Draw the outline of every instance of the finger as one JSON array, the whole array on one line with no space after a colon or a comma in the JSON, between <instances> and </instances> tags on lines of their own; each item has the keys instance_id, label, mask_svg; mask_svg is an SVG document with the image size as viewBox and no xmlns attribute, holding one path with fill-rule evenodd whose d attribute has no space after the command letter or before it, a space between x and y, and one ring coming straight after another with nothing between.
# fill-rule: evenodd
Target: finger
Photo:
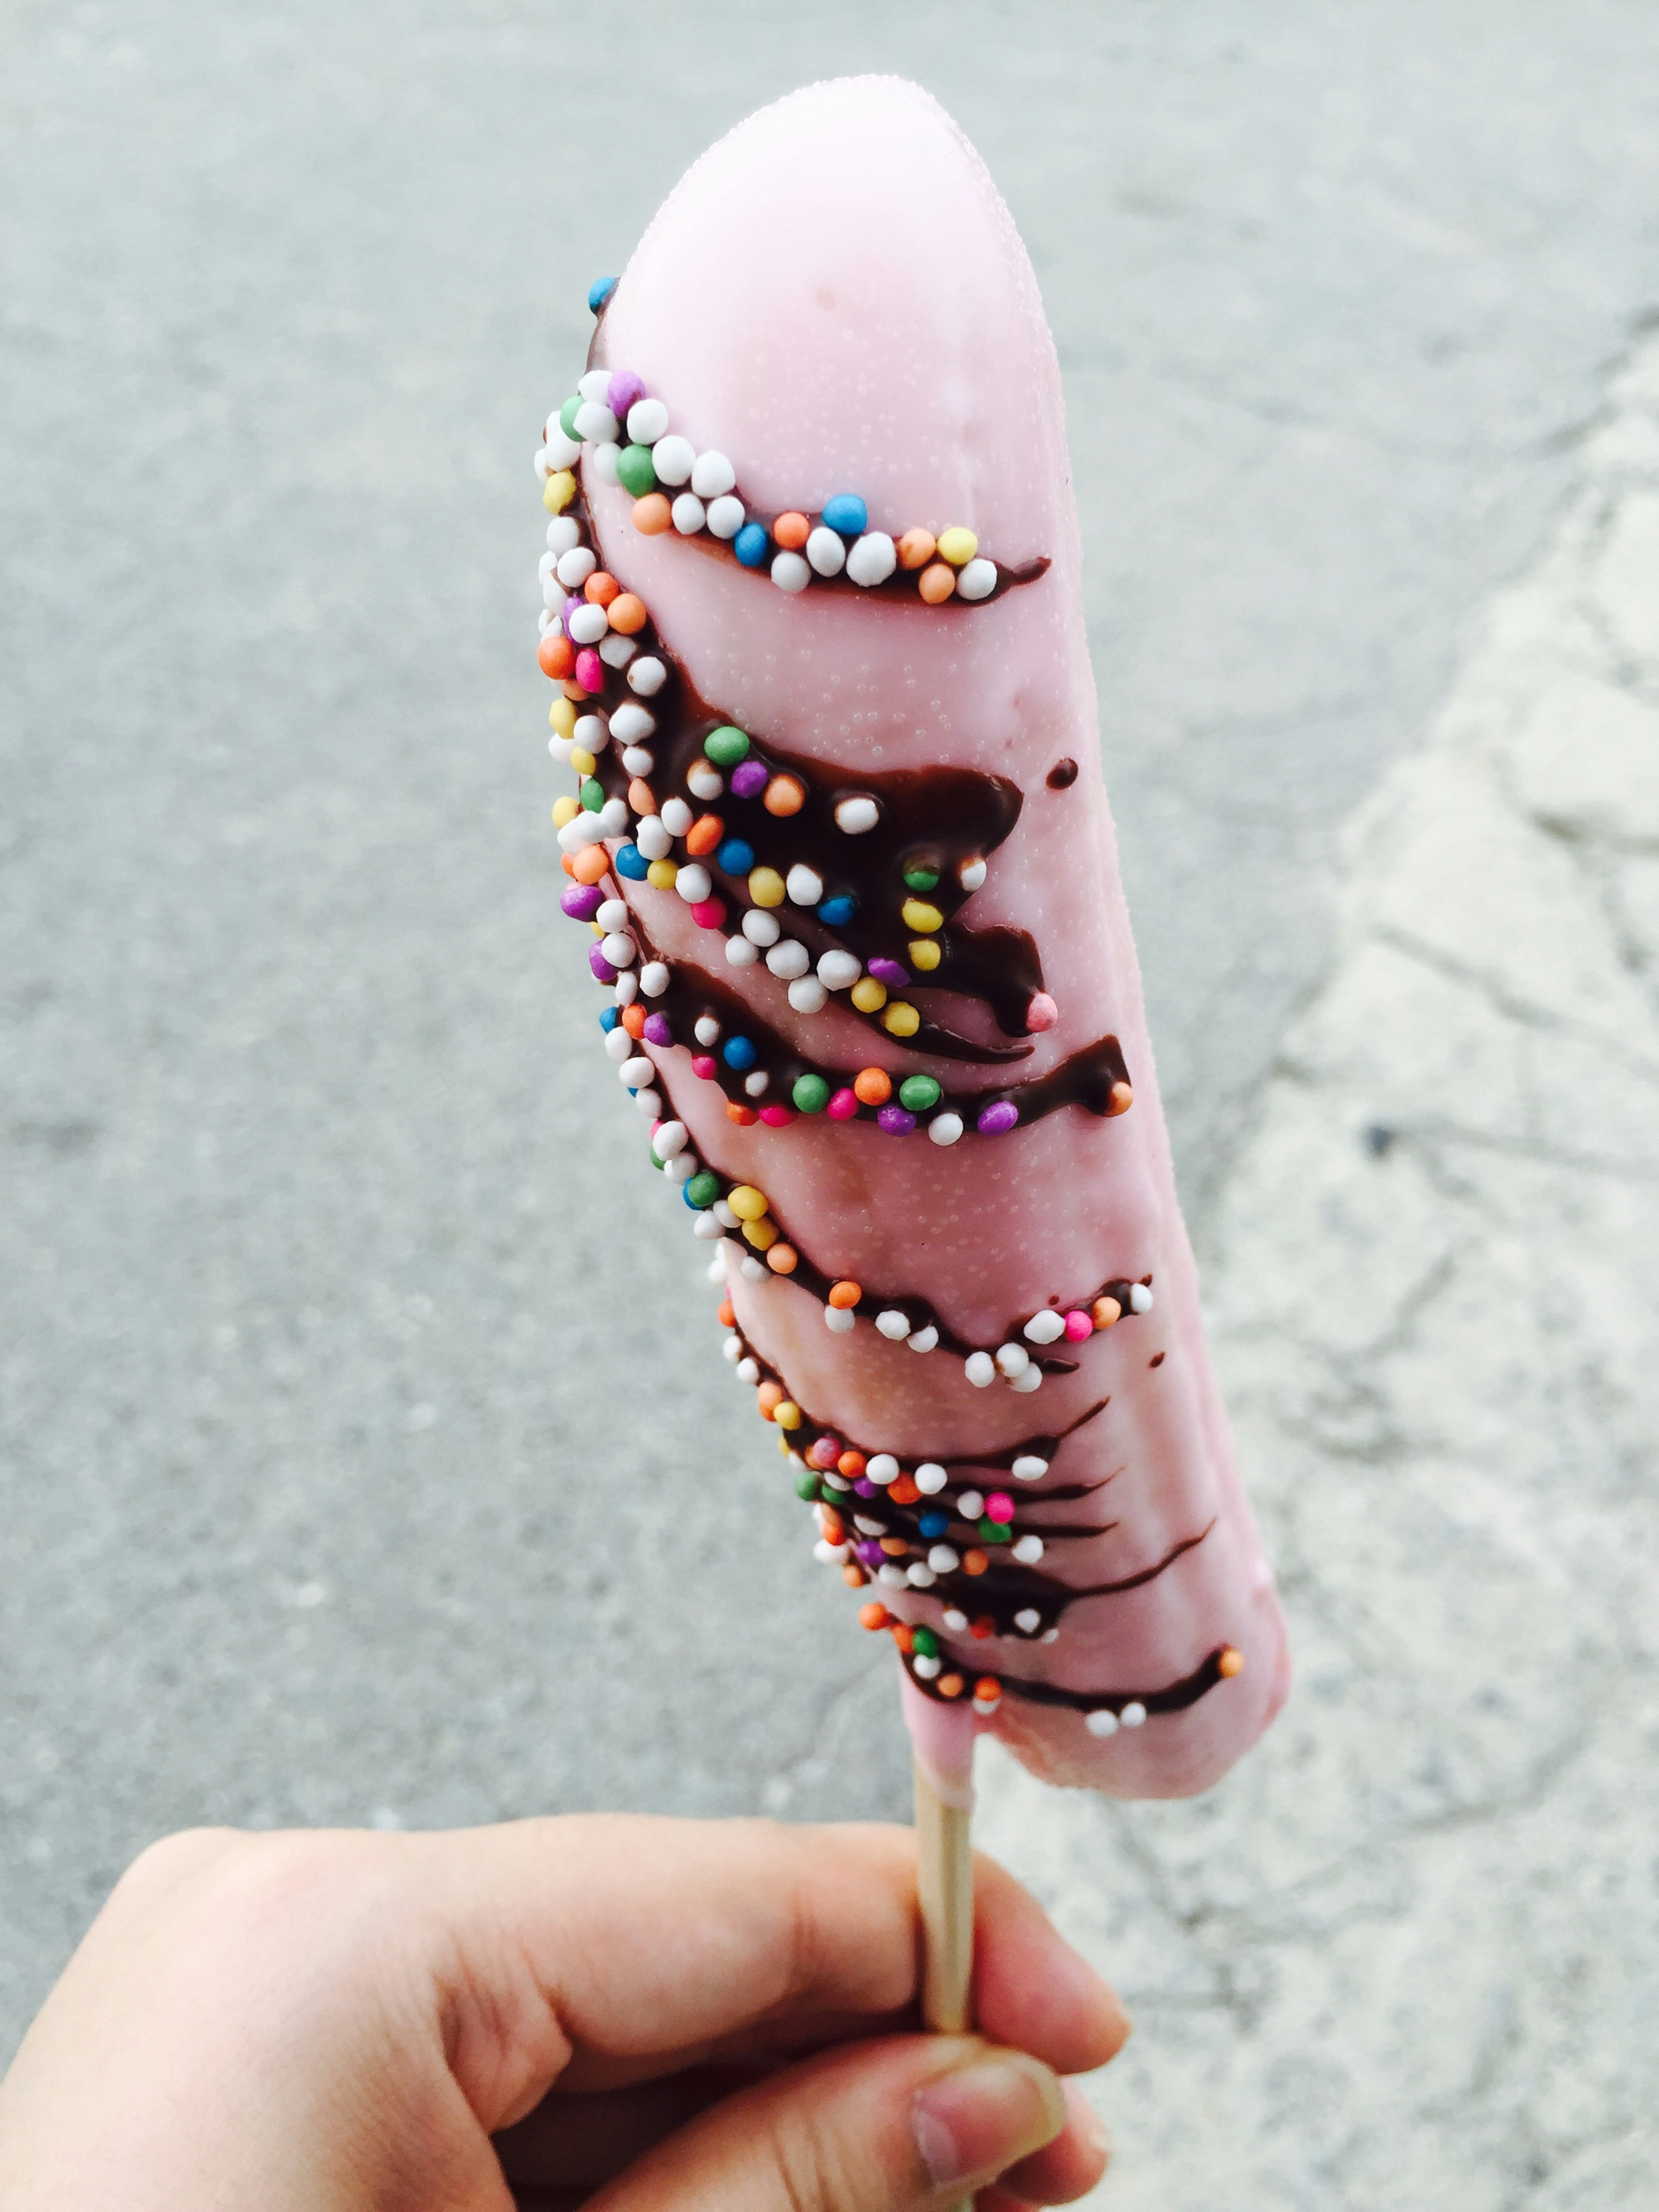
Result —
<instances>
[{"instance_id":1,"label":"finger","mask_svg":"<svg viewBox=\"0 0 1659 2212\"><path fill-rule=\"evenodd\" d=\"M1066 2127L1050 2142L1019 2161L1000 2176L1000 2188L1023 2204L1045 2206L1067 2204L1087 2194L1100 2180L1109 2161L1111 2145L1109 2132L1075 2082L1063 2083L1067 2114ZM978 2212L988 2212L982 2203Z\"/></svg>"},{"instance_id":2,"label":"finger","mask_svg":"<svg viewBox=\"0 0 1659 2212\"><path fill-rule=\"evenodd\" d=\"M769 2212L784 2203L794 2212L886 2212L959 2201L1060 2133L1068 2118L1060 2085L1052 2071L1026 2053L1007 2051L972 2038L903 2036L820 2054L719 2104L635 2164L590 2202L595 2212Z\"/></svg>"},{"instance_id":3,"label":"finger","mask_svg":"<svg viewBox=\"0 0 1659 2212\"><path fill-rule=\"evenodd\" d=\"M494 2136L494 2147L509 2185L519 2191L575 2189L589 2194L719 2100L751 2085L757 2077L756 2069L708 2066L663 2079L601 2092L568 2094L556 2087L525 2120Z\"/></svg>"},{"instance_id":4,"label":"finger","mask_svg":"<svg viewBox=\"0 0 1659 2212\"><path fill-rule=\"evenodd\" d=\"M975 1853L975 1958L972 1998L974 2024L990 2040L1030 2051L1062 2075L1091 2071L1115 2057L1131 2032L1131 2021L1119 1998L1091 1966L1056 1932L1036 1899L994 1859Z\"/></svg>"}]
</instances>

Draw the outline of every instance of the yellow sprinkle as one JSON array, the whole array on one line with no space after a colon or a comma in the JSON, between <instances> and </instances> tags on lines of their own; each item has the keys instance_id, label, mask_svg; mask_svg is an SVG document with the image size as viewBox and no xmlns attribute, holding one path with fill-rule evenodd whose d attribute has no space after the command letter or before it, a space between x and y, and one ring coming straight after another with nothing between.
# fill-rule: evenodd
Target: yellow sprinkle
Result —
<instances>
[{"instance_id":1,"label":"yellow sprinkle","mask_svg":"<svg viewBox=\"0 0 1659 2212\"><path fill-rule=\"evenodd\" d=\"M930 971L939 967L942 955L939 945L933 939L920 939L910 941L907 948L911 964L919 970Z\"/></svg>"},{"instance_id":2,"label":"yellow sprinkle","mask_svg":"<svg viewBox=\"0 0 1659 2212\"><path fill-rule=\"evenodd\" d=\"M915 1007L903 1000L896 1000L887 1007L883 1016L883 1026L894 1036L905 1037L914 1035L920 1026L920 1015Z\"/></svg>"},{"instance_id":3,"label":"yellow sprinkle","mask_svg":"<svg viewBox=\"0 0 1659 2212\"><path fill-rule=\"evenodd\" d=\"M543 495L544 507L550 514L556 515L562 512L574 496L576 489L576 481L571 471L564 470L549 475Z\"/></svg>"},{"instance_id":4,"label":"yellow sprinkle","mask_svg":"<svg viewBox=\"0 0 1659 2212\"><path fill-rule=\"evenodd\" d=\"M902 920L907 927L919 932L932 932L942 927L944 917L939 908L923 900L913 897L906 899L901 909Z\"/></svg>"},{"instance_id":5,"label":"yellow sprinkle","mask_svg":"<svg viewBox=\"0 0 1659 2212\"><path fill-rule=\"evenodd\" d=\"M664 859L651 862L647 866L647 880L653 887L667 890L674 888L678 877L678 866L673 861Z\"/></svg>"},{"instance_id":6,"label":"yellow sprinkle","mask_svg":"<svg viewBox=\"0 0 1659 2212\"><path fill-rule=\"evenodd\" d=\"M757 906L765 908L774 908L782 903L787 895L785 878L771 867L761 866L753 870L747 879L750 896Z\"/></svg>"},{"instance_id":7,"label":"yellow sprinkle","mask_svg":"<svg viewBox=\"0 0 1659 2212\"><path fill-rule=\"evenodd\" d=\"M556 829L562 829L575 818L581 811L579 800L572 795L565 795L556 800L551 811L553 823Z\"/></svg>"},{"instance_id":8,"label":"yellow sprinkle","mask_svg":"<svg viewBox=\"0 0 1659 2212\"><path fill-rule=\"evenodd\" d=\"M975 557L978 549L978 541L975 534L966 527L956 526L945 530L938 539L937 550L939 556L952 566L962 567Z\"/></svg>"},{"instance_id":9,"label":"yellow sprinkle","mask_svg":"<svg viewBox=\"0 0 1659 2212\"><path fill-rule=\"evenodd\" d=\"M585 777L592 775L598 763L590 751L581 746L573 746L569 757L569 765L578 774Z\"/></svg>"},{"instance_id":10,"label":"yellow sprinkle","mask_svg":"<svg viewBox=\"0 0 1659 2212\"><path fill-rule=\"evenodd\" d=\"M861 1012L871 1013L879 1011L886 1003L888 995L885 987L874 978L866 975L853 986L849 995L853 1005Z\"/></svg>"},{"instance_id":11,"label":"yellow sprinkle","mask_svg":"<svg viewBox=\"0 0 1659 2212\"><path fill-rule=\"evenodd\" d=\"M733 1187L727 1194L726 1202L740 1219L748 1222L758 1221L767 1213L769 1203L763 1194L754 1186L741 1185Z\"/></svg>"},{"instance_id":12,"label":"yellow sprinkle","mask_svg":"<svg viewBox=\"0 0 1659 2212\"><path fill-rule=\"evenodd\" d=\"M556 734L566 739L572 738L577 718L574 702L563 696L555 698L550 707L549 719L550 726Z\"/></svg>"},{"instance_id":13,"label":"yellow sprinkle","mask_svg":"<svg viewBox=\"0 0 1659 2212\"><path fill-rule=\"evenodd\" d=\"M744 1219L743 1236L758 1251L764 1252L775 1242L780 1233L775 1224L766 1218Z\"/></svg>"},{"instance_id":14,"label":"yellow sprinkle","mask_svg":"<svg viewBox=\"0 0 1659 2212\"><path fill-rule=\"evenodd\" d=\"M802 1419L801 1408L793 1401L784 1400L774 1409L773 1419L775 1425L785 1430L793 1430L799 1426Z\"/></svg>"},{"instance_id":15,"label":"yellow sprinkle","mask_svg":"<svg viewBox=\"0 0 1659 2212\"><path fill-rule=\"evenodd\" d=\"M602 939L605 933L600 924L595 920L589 922L589 926L592 932L596 938Z\"/></svg>"}]
</instances>

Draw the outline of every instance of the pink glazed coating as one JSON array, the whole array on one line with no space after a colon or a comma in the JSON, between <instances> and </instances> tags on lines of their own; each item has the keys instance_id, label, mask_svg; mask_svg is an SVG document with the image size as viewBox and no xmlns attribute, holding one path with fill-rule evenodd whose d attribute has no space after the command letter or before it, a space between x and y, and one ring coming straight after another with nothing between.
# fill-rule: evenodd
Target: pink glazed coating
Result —
<instances>
[{"instance_id":1,"label":"pink glazed coating","mask_svg":"<svg viewBox=\"0 0 1659 2212\"><path fill-rule=\"evenodd\" d=\"M664 204L604 307L583 390L549 426L544 666L556 678L555 750L574 759L586 811L561 823L571 912L598 931L592 970L615 995L606 1046L656 1126L655 1148L724 1268L728 1356L780 1432L799 1490L815 1498L820 1554L863 1589L865 1625L893 1633L915 1712L971 1710L1042 1777L1127 1796L1187 1795L1212 1784L1270 1723L1289 1682L1283 1626L1212 1375L1175 1186L1103 786L1057 363L1028 257L982 163L935 102L899 80L857 78L810 88L750 118L697 162ZM807 568L798 547L850 491L868 513L842 540L853 568L880 533L972 532L925 562L939 605L903 566L871 585ZM964 899L957 806L1018 805ZM718 489L683 507L692 453L703 483L741 500L751 540L716 534ZM864 790L878 794L884 830L838 839L832 808ZM879 844L908 805L928 834L901 854ZM975 1126L989 1094L1026 1109L1000 1134ZM1087 1098L1038 1107L1094 1051ZM751 794L708 732L746 736ZM913 1116L898 1113L898 1085L920 1075L939 1089ZM826 953L851 960L858 985L818 986ZM797 853L811 868L763 899L756 868L787 874ZM925 872L902 928L891 921L913 864ZM770 927L805 969L769 972ZM841 868L858 918L828 921Z\"/></svg>"}]
</instances>

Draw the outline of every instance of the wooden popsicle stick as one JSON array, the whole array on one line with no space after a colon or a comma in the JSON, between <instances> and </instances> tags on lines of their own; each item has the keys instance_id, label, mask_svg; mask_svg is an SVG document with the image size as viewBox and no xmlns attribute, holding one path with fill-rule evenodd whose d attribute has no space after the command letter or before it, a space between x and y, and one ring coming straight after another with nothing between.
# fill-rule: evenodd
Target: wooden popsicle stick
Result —
<instances>
[{"instance_id":1,"label":"wooden popsicle stick","mask_svg":"<svg viewBox=\"0 0 1659 2212\"><path fill-rule=\"evenodd\" d=\"M969 1992L973 1960L973 1881L969 1812L951 1807L940 1800L918 1760L915 1765L915 1821L918 1847L918 1891L923 1935L922 2014L925 2026L934 2032L960 2033L969 2027Z\"/></svg>"}]
</instances>

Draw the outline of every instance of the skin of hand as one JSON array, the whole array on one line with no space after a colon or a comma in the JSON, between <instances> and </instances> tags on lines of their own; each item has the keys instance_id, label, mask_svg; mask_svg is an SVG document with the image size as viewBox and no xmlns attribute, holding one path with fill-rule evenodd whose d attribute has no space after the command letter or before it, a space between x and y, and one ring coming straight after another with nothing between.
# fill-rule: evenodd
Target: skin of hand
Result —
<instances>
[{"instance_id":1,"label":"skin of hand","mask_svg":"<svg viewBox=\"0 0 1659 2212\"><path fill-rule=\"evenodd\" d=\"M1072 2201L1096 2184L1109 2155L1105 2131L1067 2075L1114 2057L1129 2029L1118 2000L1001 1868L977 1860L974 2036L918 2033L915 1850L908 1830L581 1815L444 1834L189 1832L153 1846L123 1877L34 2022L0 2089L0 2212L222 2212L252 2205L273 2212L886 2212L978 2199L980 2212Z\"/></svg>"}]
</instances>

